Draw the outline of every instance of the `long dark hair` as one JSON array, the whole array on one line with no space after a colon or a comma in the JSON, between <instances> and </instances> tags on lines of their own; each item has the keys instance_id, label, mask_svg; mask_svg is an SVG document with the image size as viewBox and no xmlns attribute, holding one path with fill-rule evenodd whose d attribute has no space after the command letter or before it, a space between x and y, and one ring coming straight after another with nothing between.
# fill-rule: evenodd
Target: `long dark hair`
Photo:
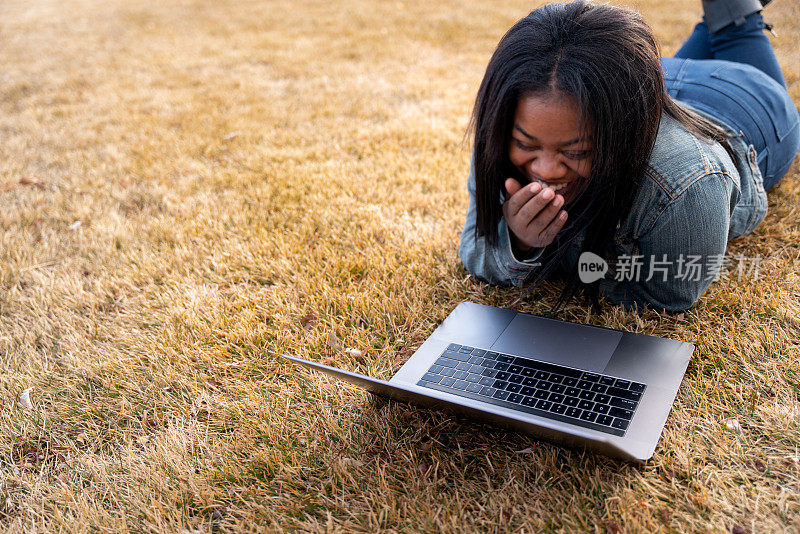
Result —
<instances>
[{"instance_id":1,"label":"long dark hair","mask_svg":"<svg viewBox=\"0 0 800 534\"><path fill-rule=\"evenodd\" d=\"M539 259L542 263L527 291L527 295L555 270L570 244L585 230L581 252L590 251L607 258L618 226L628 215L653 148L661 117L665 113L683 124L686 129L699 137L722 142L728 136L724 131L701 117L678 106L667 93L661 67L659 49L651 29L638 13L628 9L578 0L543 6L516 23L501 39L488 65L476 98L469 131L474 132L473 162L476 180L477 236L496 246L506 178L520 175L509 160L509 146L517 102L525 96L550 94L554 90L573 97L577 104L582 124L591 133L593 158L589 180L585 189L567 208L569 215L568 223ZM565 287L553 309L553 314L581 288L599 312L599 281L588 285L579 282L576 265L567 275Z\"/></svg>"}]
</instances>

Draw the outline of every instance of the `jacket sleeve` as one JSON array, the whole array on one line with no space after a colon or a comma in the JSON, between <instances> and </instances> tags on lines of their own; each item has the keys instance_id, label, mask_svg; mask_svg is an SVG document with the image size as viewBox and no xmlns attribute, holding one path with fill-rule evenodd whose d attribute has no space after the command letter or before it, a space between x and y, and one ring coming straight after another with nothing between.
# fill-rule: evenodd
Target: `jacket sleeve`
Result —
<instances>
[{"instance_id":1,"label":"jacket sleeve","mask_svg":"<svg viewBox=\"0 0 800 534\"><path fill-rule=\"evenodd\" d=\"M699 178L678 197L669 203L659 215L650 229L638 239L638 249L632 254L618 257L615 272L600 281L600 292L613 302L630 310L648 305L654 308L674 312L686 310L695 304L714 280L718 279L723 273L731 209L731 194L723 175L712 173Z\"/></svg>"},{"instance_id":2,"label":"jacket sleeve","mask_svg":"<svg viewBox=\"0 0 800 534\"><path fill-rule=\"evenodd\" d=\"M471 164L467 185L469 196L469 205L459 247L459 254L466 269L477 278L488 283L498 285L510 285L521 286L529 273L540 266L537 260L543 252L543 248L533 250L531 257L522 261L518 260L512 252L509 231L503 217L499 220L498 229L498 241L496 246L489 245L486 239L476 235L477 214L476 207L476 184L474 168Z\"/></svg>"}]
</instances>

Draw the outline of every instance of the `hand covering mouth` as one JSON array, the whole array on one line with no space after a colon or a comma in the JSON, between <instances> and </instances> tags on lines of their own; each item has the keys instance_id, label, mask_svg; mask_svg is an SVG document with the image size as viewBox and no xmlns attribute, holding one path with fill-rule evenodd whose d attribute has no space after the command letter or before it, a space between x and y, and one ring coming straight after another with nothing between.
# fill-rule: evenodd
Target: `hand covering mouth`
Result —
<instances>
[{"instance_id":1,"label":"hand covering mouth","mask_svg":"<svg viewBox=\"0 0 800 534\"><path fill-rule=\"evenodd\" d=\"M557 192L568 186L572 182L570 181L552 184L539 180L535 178L531 178L530 180L541 185L543 189L545 188L549 188L556 192Z\"/></svg>"}]
</instances>

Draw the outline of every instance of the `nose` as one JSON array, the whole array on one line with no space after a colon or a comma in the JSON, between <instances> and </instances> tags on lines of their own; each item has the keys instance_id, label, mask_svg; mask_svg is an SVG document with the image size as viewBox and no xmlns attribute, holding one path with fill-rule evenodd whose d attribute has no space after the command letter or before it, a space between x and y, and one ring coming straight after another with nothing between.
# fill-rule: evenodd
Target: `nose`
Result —
<instances>
[{"instance_id":1,"label":"nose","mask_svg":"<svg viewBox=\"0 0 800 534\"><path fill-rule=\"evenodd\" d=\"M528 165L528 170L530 174L546 182L563 180L567 172L567 167L556 154L541 153L532 159Z\"/></svg>"}]
</instances>

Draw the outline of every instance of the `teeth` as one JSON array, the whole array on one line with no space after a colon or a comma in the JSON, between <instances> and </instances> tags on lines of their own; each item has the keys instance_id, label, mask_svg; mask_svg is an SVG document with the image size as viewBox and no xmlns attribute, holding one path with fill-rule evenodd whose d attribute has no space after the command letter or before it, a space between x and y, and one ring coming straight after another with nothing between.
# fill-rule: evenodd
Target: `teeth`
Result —
<instances>
[{"instance_id":1,"label":"teeth","mask_svg":"<svg viewBox=\"0 0 800 534\"><path fill-rule=\"evenodd\" d=\"M534 182L538 183L542 186L543 190L545 188L551 188L554 192L558 191L562 189L568 185L567 183L559 184L556 185L548 184L536 179L533 179Z\"/></svg>"}]
</instances>

